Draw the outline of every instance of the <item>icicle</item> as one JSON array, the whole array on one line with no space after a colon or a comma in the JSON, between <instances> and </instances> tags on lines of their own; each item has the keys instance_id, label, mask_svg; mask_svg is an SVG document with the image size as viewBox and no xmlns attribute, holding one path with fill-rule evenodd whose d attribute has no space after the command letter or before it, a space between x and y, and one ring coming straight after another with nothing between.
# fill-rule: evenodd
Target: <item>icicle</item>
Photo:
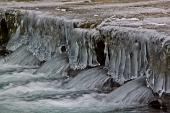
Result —
<instances>
[{"instance_id":1,"label":"icicle","mask_svg":"<svg viewBox=\"0 0 170 113\"><path fill-rule=\"evenodd\" d=\"M131 72L131 64L130 55L129 51L126 51L126 61L125 65L124 78L127 80L132 79L130 78Z\"/></svg>"},{"instance_id":2,"label":"icicle","mask_svg":"<svg viewBox=\"0 0 170 113\"><path fill-rule=\"evenodd\" d=\"M93 54L91 48L92 48L90 43L88 43L88 51L87 49L88 57L88 64L89 66L93 66L92 61L93 63Z\"/></svg>"},{"instance_id":3,"label":"icicle","mask_svg":"<svg viewBox=\"0 0 170 113\"><path fill-rule=\"evenodd\" d=\"M116 58L117 54L116 53L115 48L110 48L110 62L109 67L108 74L112 76L112 78L116 79L116 75L115 70L116 66L115 68L116 64Z\"/></svg>"},{"instance_id":4,"label":"icicle","mask_svg":"<svg viewBox=\"0 0 170 113\"><path fill-rule=\"evenodd\" d=\"M79 52L79 47L77 42L75 40L74 43L73 41L69 50L70 51L69 55L70 53L69 59L69 63L71 68L73 69L77 69L78 62L77 61L78 56Z\"/></svg>"},{"instance_id":5,"label":"icicle","mask_svg":"<svg viewBox=\"0 0 170 113\"><path fill-rule=\"evenodd\" d=\"M95 44L94 44L96 39L94 39L99 37L97 36L98 37L92 36L94 35L90 32L87 32L87 35L88 39L87 37L88 41L88 45L87 43L88 49L88 65L92 67L99 66L99 63L98 63L96 54L95 49Z\"/></svg>"},{"instance_id":6,"label":"icicle","mask_svg":"<svg viewBox=\"0 0 170 113\"><path fill-rule=\"evenodd\" d=\"M148 63L147 56L147 49L146 44L147 43L143 42L141 48L141 68L143 72L145 72L147 67L146 67Z\"/></svg>"},{"instance_id":7,"label":"icicle","mask_svg":"<svg viewBox=\"0 0 170 113\"><path fill-rule=\"evenodd\" d=\"M82 36L81 43L80 41L81 45L79 49L80 49L79 52L79 63L80 69L83 69L87 67L87 61L88 59L87 50L85 37L87 35L84 33L83 35L86 35L84 36Z\"/></svg>"},{"instance_id":8,"label":"icicle","mask_svg":"<svg viewBox=\"0 0 170 113\"><path fill-rule=\"evenodd\" d=\"M131 59L131 69L132 75L132 79L135 78L139 77L138 76L138 61L137 57L138 59L139 46L138 42L135 42L132 48L133 48L132 52L131 56L132 54Z\"/></svg>"},{"instance_id":9,"label":"icicle","mask_svg":"<svg viewBox=\"0 0 170 113\"><path fill-rule=\"evenodd\" d=\"M141 42L139 45L139 49L137 58L138 64L138 76L140 76L142 70L141 67L141 63L143 58L142 55L141 46Z\"/></svg>"},{"instance_id":10,"label":"icicle","mask_svg":"<svg viewBox=\"0 0 170 113\"><path fill-rule=\"evenodd\" d=\"M109 65L109 59L110 61L109 57L109 54L110 50L109 52L108 48L109 50L108 45L106 41L105 44L104 53L106 57L105 60L105 68L108 69Z\"/></svg>"},{"instance_id":11,"label":"icicle","mask_svg":"<svg viewBox=\"0 0 170 113\"><path fill-rule=\"evenodd\" d=\"M165 88L166 93L170 93L170 77L167 73L165 76L166 76L165 81L166 79Z\"/></svg>"},{"instance_id":12,"label":"icicle","mask_svg":"<svg viewBox=\"0 0 170 113\"><path fill-rule=\"evenodd\" d=\"M119 69L121 61L121 55L122 57L121 52L121 48L118 47L116 52L117 52L116 60L115 71L116 81L119 81L118 74L119 76Z\"/></svg>"},{"instance_id":13,"label":"icicle","mask_svg":"<svg viewBox=\"0 0 170 113\"><path fill-rule=\"evenodd\" d=\"M165 74L163 73L159 75L158 74L158 78L156 82L155 83L156 92L158 92L158 93L161 97L164 91L165 93Z\"/></svg>"},{"instance_id":14,"label":"icicle","mask_svg":"<svg viewBox=\"0 0 170 113\"><path fill-rule=\"evenodd\" d=\"M125 81L123 73L124 73L125 69L126 57L125 53L125 49L123 47L121 50L121 62L119 68L119 75L120 83L123 83Z\"/></svg>"}]
</instances>

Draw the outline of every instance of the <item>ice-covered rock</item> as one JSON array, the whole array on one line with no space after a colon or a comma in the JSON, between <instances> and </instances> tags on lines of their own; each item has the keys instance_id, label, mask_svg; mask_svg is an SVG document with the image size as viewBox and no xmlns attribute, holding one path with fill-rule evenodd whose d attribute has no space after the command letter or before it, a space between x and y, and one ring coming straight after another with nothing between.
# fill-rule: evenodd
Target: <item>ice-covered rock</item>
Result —
<instances>
[{"instance_id":1,"label":"ice-covered rock","mask_svg":"<svg viewBox=\"0 0 170 113\"><path fill-rule=\"evenodd\" d=\"M98 58L101 57L103 58L99 59L105 62L104 67L107 71L107 74L111 76L116 83L122 84L126 81L137 78L140 76L147 76L148 86L152 88L156 92L162 94L163 92L170 93L169 70L169 58L169 47L169 41L170 37L162 33L156 32L155 30L143 29L140 28L141 22L139 19L115 19L111 18L107 19L100 24L96 29L88 29L80 26L82 21L73 19L69 20L63 17L55 17L50 15L48 16L39 12L33 12L29 11L23 13L18 20L16 32L12 35L10 40L7 46L8 49L14 51L21 46L25 45L26 50L36 58L40 61L48 61L56 55L59 55L65 52L68 59L69 67L74 70L80 70L84 69L88 67L93 67L98 66L102 64ZM133 28L129 26L131 21L138 28ZM99 40L105 46L101 48L98 44ZM117 24L123 21L127 26L119 25ZM98 50L104 51L98 54Z\"/></svg>"},{"instance_id":2,"label":"ice-covered rock","mask_svg":"<svg viewBox=\"0 0 170 113\"><path fill-rule=\"evenodd\" d=\"M106 42L105 40L106 45L107 45L105 50L107 50L106 53L107 57L106 61L107 63L106 67L108 70L108 74L112 76L115 80L116 81L121 84L125 81L136 78L140 76L147 75L148 79L148 86L152 87L153 88L155 92L164 92L169 93L169 59L169 36L159 33L153 30L149 30L145 29L125 27L109 26L101 26L99 27L101 35L105 36Z\"/></svg>"}]
</instances>

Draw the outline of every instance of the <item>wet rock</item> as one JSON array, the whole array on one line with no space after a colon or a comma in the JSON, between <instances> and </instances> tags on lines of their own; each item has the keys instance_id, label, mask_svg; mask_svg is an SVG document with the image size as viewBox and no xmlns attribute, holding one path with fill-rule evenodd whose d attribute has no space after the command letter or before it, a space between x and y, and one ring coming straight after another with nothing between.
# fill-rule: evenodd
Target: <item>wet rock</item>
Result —
<instances>
[{"instance_id":1,"label":"wet rock","mask_svg":"<svg viewBox=\"0 0 170 113\"><path fill-rule=\"evenodd\" d=\"M68 71L67 69L68 75L69 77L73 77L78 76L76 75L82 71L80 70L74 70L69 68Z\"/></svg>"},{"instance_id":2,"label":"wet rock","mask_svg":"<svg viewBox=\"0 0 170 113\"><path fill-rule=\"evenodd\" d=\"M103 91L107 91L108 92L113 91L119 87L121 86L118 84L119 83L113 82L113 78L110 77L104 84L102 88Z\"/></svg>"},{"instance_id":3,"label":"wet rock","mask_svg":"<svg viewBox=\"0 0 170 113\"><path fill-rule=\"evenodd\" d=\"M6 47L1 46L0 47L0 56L6 56L10 53L12 53L5 48Z\"/></svg>"},{"instance_id":4,"label":"wet rock","mask_svg":"<svg viewBox=\"0 0 170 113\"><path fill-rule=\"evenodd\" d=\"M150 103L149 102L149 106L155 109L160 109L164 111L167 111L167 104L166 104L160 99L156 99L158 100L155 100Z\"/></svg>"},{"instance_id":5,"label":"wet rock","mask_svg":"<svg viewBox=\"0 0 170 113\"><path fill-rule=\"evenodd\" d=\"M163 96L161 97L156 97L158 98L155 97L149 104L149 106L155 109L158 109L163 111L166 112L168 111L168 105L169 101L168 103L169 99L168 100L167 96ZM170 97L169 96L169 98L170 98Z\"/></svg>"}]
</instances>

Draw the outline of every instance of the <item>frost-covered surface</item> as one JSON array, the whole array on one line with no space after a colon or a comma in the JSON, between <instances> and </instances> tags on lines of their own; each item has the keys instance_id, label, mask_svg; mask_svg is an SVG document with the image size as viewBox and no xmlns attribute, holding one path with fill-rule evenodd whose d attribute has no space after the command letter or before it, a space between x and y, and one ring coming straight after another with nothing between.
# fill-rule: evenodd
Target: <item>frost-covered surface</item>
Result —
<instances>
[{"instance_id":1,"label":"frost-covered surface","mask_svg":"<svg viewBox=\"0 0 170 113\"><path fill-rule=\"evenodd\" d=\"M94 30L86 30L77 28L73 30L73 34L71 35L68 43L69 43L68 45L69 59L69 63L72 65L70 65L72 69L83 69L87 67L88 66L92 66L90 67L96 66L100 65L99 64L97 60L97 58L94 48L95 50L95 38L99 36L98 32Z\"/></svg>"},{"instance_id":2,"label":"frost-covered surface","mask_svg":"<svg viewBox=\"0 0 170 113\"><path fill-rule=\"evenodd\" d=\"M56 17L45 17L45 15L39 14L35 14L31 12L29 12L21 16L21 21L15 24L19 24L16 30L16 33L13 34L7 46L8 49L13 51L15 50L24 44L28 45L27 46L27 50L28 50L41 61L51 59L51 57L62 52L62 47L66 47L65 48L68 53L70 67L74 69L83 69L87 67L88 66L96 66L100 64L97 62L96 55L94 50L95 46L93 42L98 34L99 33L94 30L89 30L77 29L79 28L74 29L74 26L79 26L79 20L73 20L71 21L64 18Z\"/></svg>"},{"instance_id":3,"label":"frost-covered surface","mask_svg":"<svg viewBox=\"0 0 170 113\"><path fill-rule=\"evenodd\" d=\"M117 81L121 83L122 82L127 80L136 78L140 76L147 75L148 78L149 76L149 85L157 92L161 92L159 93L165 92L169 93L169 87L170 89L169 82L169 50L169 41L166 40L169 39L169 36L163 35L151 30L147 30L122 27L110 26L104 26L106 27L101 27L101 34L105 36L106 38L106 50L105 52L107 56L106 57L106 68L108 68L108 74L112 76Z\"/></svg>"},{"instance_id":4,"label":"frost-covered surface","mask_svg":"<svg viewBox=\"0 0 170 113\"><path fill-rule=\"evenodd\" d=\"M170 37L164 33L160 33L155 30L148 30L141 27L148 25L148 22L143 22L136 18L124 18L120 19L111 17L112 18L105 19L102 23L98 25L96 29L90 29L80 28L84 22L80 20L73 19L67 20L69 19L61 17L47 16L39 12L34 12L30 11L26 12L24 11L18 22L16 22L17 28L15 33L10 36L12 36L7 46L7 48L13 51L21 46L26 45L26 50L30 52L38 60L43 61L47 61L64 52L69 63L69 68L75 70L80 69L84 69L90 66L91 67L99 66L100 64L97 60L97 54L95 50L97 46L98 41L102 40L106 47L99 49L104 50L105 58L105 64L104 68L107 69L107 74L111 76L116 83L122 84L126 81L137 78L140 76L148 76L148 85L156 92L162 93L163 92L170 93L169 78L169 50L169 42ZM68 66L61 64L61 67L65 70ZM31 62L33 57L30 57L31 61L27 60ZM24 65L28 62L23 62Z\"/></svg>"},{"instance_id":5,"label":"frost-covered surface","mask_svg":"<svg viewBox=\"0 0 170 113\"><path fill-rule=\"evenodd\" d=\"M17 29L16 32L10 41L7 46L8 49L13 51L17 49L20 46L27 43L29 51L31 52L41 60L41 61L44 60L50 59L53 54L59 52L58 48L63 44L65 44L67 43L65 38L68 33L66 32L73 28L73 24L72 22L68 22L64 23L64 18L45 17L45 15L41 14L35 14L30 12L26 14L21 17L22 20L20 21Z\"/></svg>"},{"instance_id":6,"label":"frost-covered surface","mask_svg":"<svg viewBox=\"0 0 170 113\"><path fill-rule=\"evenodd\" d=\"M136 78L143 75L148 77L148 86L152 88L155 92L157 92L161 95L163 92L170 93L169 78L170 80L169 71L169 42L170 36L167 34L158 32L155 30L150 30L141 28L147 24L153 24L153 22L158 23L157 25L160 26L161 22L165 24L162 26L165 26L164 27L169 25L165 18L161 18L163 19L162 22L159 18L153 19L149 19L149 18L143 21L139 21L138 19L134 18L127 19L125 18L120 19L112 18L108 18L99 25L98 28L100 31L101 35L105 37L105 46L106 60L105 65L107 69L108 67L108 74L112 76L117 81L120 83L127 80L131 79ZM151 22L146 22L146 20L150 21ZM134 27L136 28L131 28Z\"/></svg>"}]
</instances>

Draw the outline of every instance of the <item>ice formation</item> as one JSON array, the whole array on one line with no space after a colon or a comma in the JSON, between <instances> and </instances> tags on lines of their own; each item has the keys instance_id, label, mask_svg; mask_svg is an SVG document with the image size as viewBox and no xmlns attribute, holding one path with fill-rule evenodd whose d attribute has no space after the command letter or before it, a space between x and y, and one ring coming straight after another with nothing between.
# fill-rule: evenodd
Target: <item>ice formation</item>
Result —
<instances>
[{"instance_id":1,"label":"ice formation","mask_svg":"<svg viewBox=\"0 0 170 113\"><path fill-rule=\"evenodd\" d=\"M111 76L116 83L122 84L126 81L137 78L141 76L146 76L147 80L148 86L161 95L163 92L170 93L169 58L169 36L159 33L153 30L143 29L139 28L125 27L120 27L114 24L114 20L104 21L95 29L86 29L80 27L81 21L79 20L69 20L65 18L61 17L46 16L40 13L30 12L24 12L22 15L21 13L17 22L16 21L17 28L15 33L11 34L11 38L7 46L8 50L17 51L22 47L23 49L20 50L22 54L29 56L25 61L26 56L22 56L23 61L18 63L16 59L14 63L19 64L26 65L33 62L35 63L45 61L50 62L51 59L55 59L55 56L65 53L65 59L61 59L61 62L64 62L64 65L57 65L63 67L61 70L67 68L75 70L82 70L86 68L102 65L97 58L100 57L96 50L97 47L105 52L102 59L105 63L103 67L107 70L107 75ZM105 47L101 48L97 46L98 41L102 41ZM41 67L43 68L38 71L40 72L45 70L48 71L49 69ZM14 58L15 58L15 51L12 56L8 56ZM55 71L55 67L49 70ZM6 62L14 62L10 60ZM67 58L69 65L67 65ZM51 60L57 62L59 61Z\"/></svg>"}]
</instances>

